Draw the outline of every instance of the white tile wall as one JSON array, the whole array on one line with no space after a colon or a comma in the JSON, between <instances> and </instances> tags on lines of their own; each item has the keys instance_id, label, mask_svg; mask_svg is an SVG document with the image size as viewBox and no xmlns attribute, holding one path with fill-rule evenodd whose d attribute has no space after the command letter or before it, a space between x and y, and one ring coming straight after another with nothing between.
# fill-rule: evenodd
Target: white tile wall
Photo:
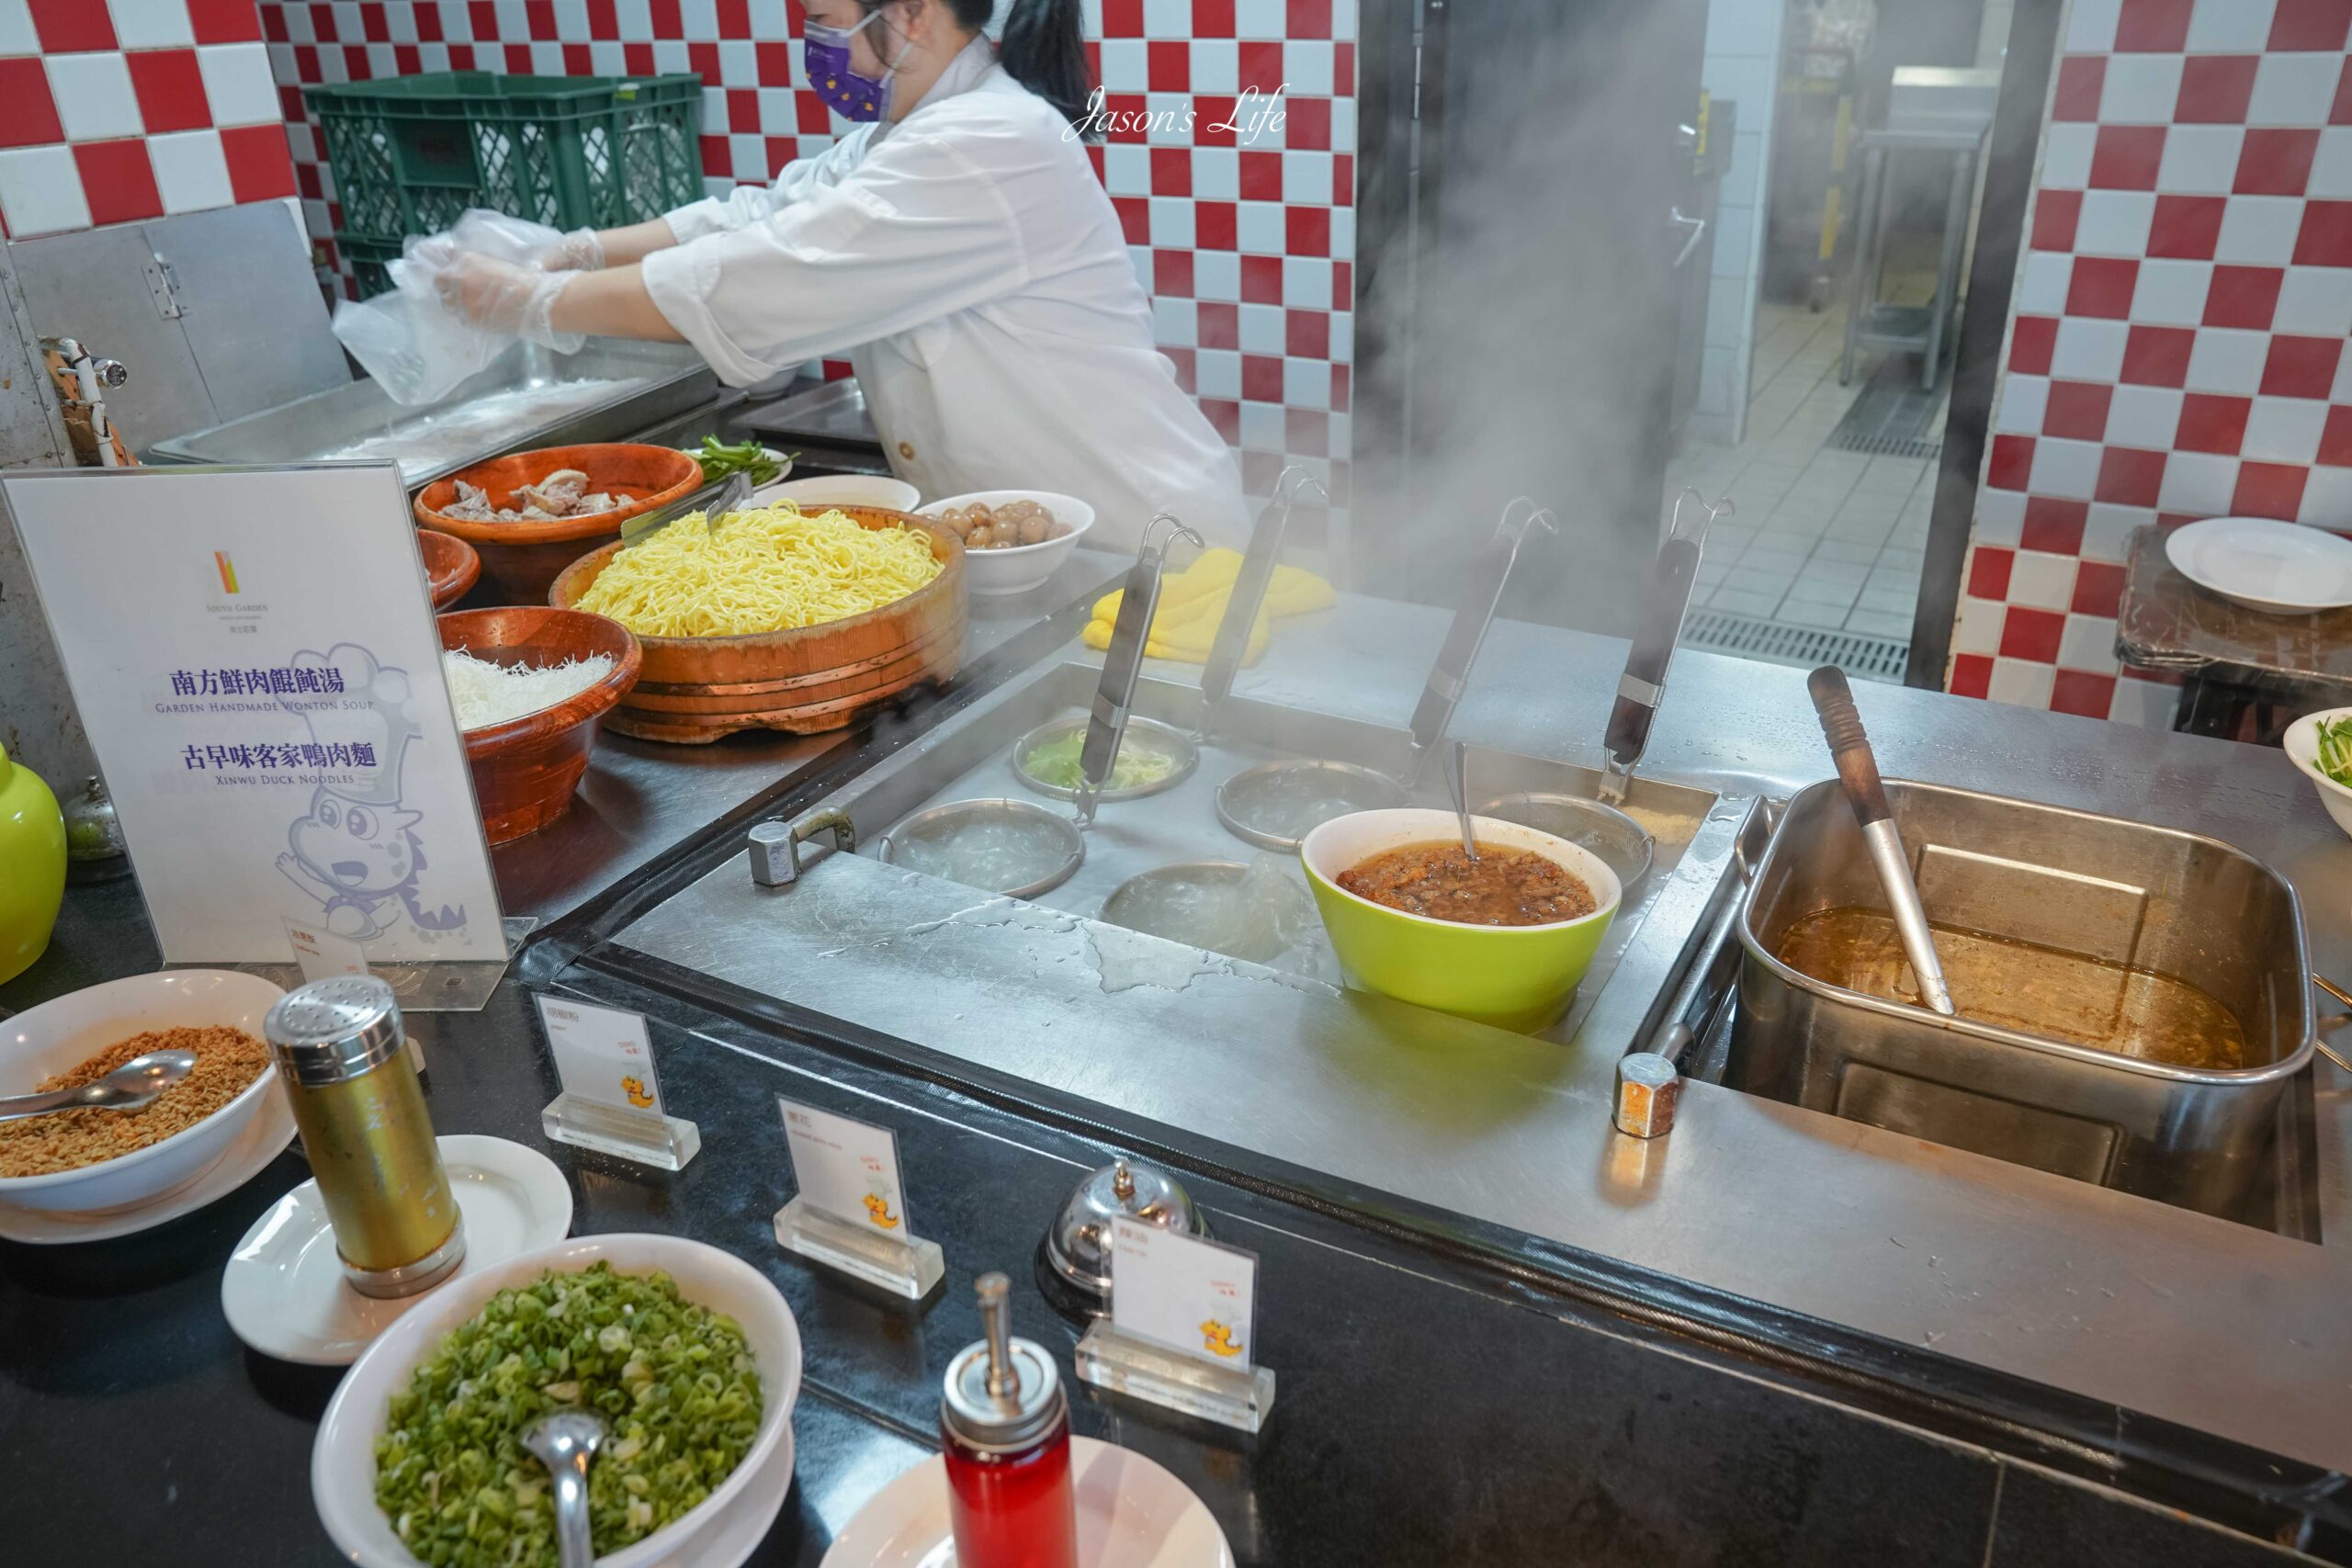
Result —
<instances>
[{"instance_id":1,"label":"white tile wall","mask_svg":"<svg viewBox=\"0 0 2352 1568\"><path fill-rule=\"evenodd\" d=\"M1718 219L1701 381L1692 423L1709 438L1735 445L1744 437L1754 349L1773 106L1787 0L1710 0L1702 81L1712 97L1736 103L1736 129L1729 167L1718 197Z\"/></svg>"}]
</instances>

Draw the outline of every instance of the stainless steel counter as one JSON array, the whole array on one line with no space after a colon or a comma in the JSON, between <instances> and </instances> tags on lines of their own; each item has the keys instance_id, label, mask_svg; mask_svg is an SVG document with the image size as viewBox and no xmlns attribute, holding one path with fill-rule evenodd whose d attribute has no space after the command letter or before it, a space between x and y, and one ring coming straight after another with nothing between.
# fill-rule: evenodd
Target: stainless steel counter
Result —
<instances>
[{"instance_id":1,"label":"stainless steel counter","mask_svg":"<svg viewBox=\"0 0 2352 1568\"><path fill-rule=\"evenodd\" d=\"M1566 1048L1297 982L1221 959L1171 964L1069 914L1006 903L853 857L825 859L791 889L755 889L740 856L624 931L619 944L1183 1132L2335 1469L2352 1469L2352 1341L2340 1330L2352 1289L2352 1194L2346 1191L2352 1079L2317 1067L2322 1245L2312 1245L1694 1081L1671 1136L1647 1145L1615 1134L1606 1114L1614 1060L1641 1030L1656 992L1612 981ZM2266 858L2299 886L2320 972L2352 974L2352 849L2279 753L1917 692L1870 687L1861 703L1886 772L2194 829ZM1688 651L1679 656L1646 770L1738 795L1787 794L1828 771L1800 672ZM1264 665L1243 675L1239 694L1395 727L1404 721L1444 628L1438 612L1350 600L1327 615L1284 624ZM1493 630L1455 732L1486 747L1589 762L1624 656L1620 642L1507 623ZM1177 665L1154 673L1191 682L1198 671Z\"/></svg>"},{"instance_id":2,"label":"stainless steel counter","mask_svg":"<svg viewBox=\"0 0 2352 1568\"><path fill-rule=\"evenodd\" d=\"M506 913L554 919L788 775L808 767L841 742L841 733L804 737L765 732L743 732L701 747L635 740L608 731L601 736L571 811L546 829L495 849L493 863ZM1041 618L1116 575L1125 563L1110 553L1080 550L1042 588L1015 597L973 597L965 658L967 666Z\"/></svg>"}]
</instances>

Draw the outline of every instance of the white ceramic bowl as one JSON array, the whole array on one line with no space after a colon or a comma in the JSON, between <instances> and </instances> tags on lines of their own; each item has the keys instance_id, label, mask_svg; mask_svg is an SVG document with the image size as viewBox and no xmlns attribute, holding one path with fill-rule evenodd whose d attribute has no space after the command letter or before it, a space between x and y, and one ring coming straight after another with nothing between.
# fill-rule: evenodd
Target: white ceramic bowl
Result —
<instances>
[{"instance_id":1,"label":"white ceramic bowl","mask_svg":"<svg viewBox=\"0 0 2352 1568\"><path fill-rule=\"evenodd\" d=\"M262 1040L264 1017L284 991L259 976L227 971L180 969L105 982L53 999L0 1021L0 1094L32 1093L40 1081L139 1032L179 1027L228 1026ZM203 1121L149 1145L91 1166L38 1177L0 1178L0 1203L25 1209L83 1214L135 1207L191 1183L220 1161L272 1095L282 1095L275 1071L264 1070L248 1089Z\"/></svg>"},{"instance_id":2,"label":"white ceramic bowl","mask_svg":"<svg viewBox=\"0 0 2352 1568\"><path fill-rule=\"evenodd\" d=\"M755 490L752 499L755 503L769 504L786 500L797 502L803 509L833 505L865 505L904 512L913 511L922 498L916 487L891 477L843 474L783 481Z\"/></svg>"},{"instance_id":3,"label":"white ceramic bowl","mask_svg":"<svg viewBox=\"0 0 2352 1568\"><path fill-rule=\"evenodd\" d=\"M1026 592L1043 584L1074 551L1080 540L1096 519L1095 509L1079 499L1056 492L1013 490L966 493L922 506L919 514L936 517L951 507L984 503L992 507L1020 500L1035 501L1070 529L1066 535L1035 545L966 551L967 581L971 592L982 595L1007 595Z\"/></svg>"},{"instance_id":4,"label":"white ceramic bowl","mask_svg":"<svg viewBox=\"0 0 2352 1568\"><path fill-rule=\"evenodd\" d=\"M787 481L795 465L792 456L773 446L764 446L761 449L770 460L777 464L779 471L775 479L771 480L767 489ZM684 455L699 460L702 455L699 447L678 448Z\"/></svg>"},{"instance_id":5,"label":"white ceramic bowl","mask_svg":"<svg viewBox=\"0 0 2352 1568\"><path fill-rule=\"evenodd\" d=\"M2338 707L2307 715L2292 723L2282 739L2282 747L2290 761L2311 779L2328 815L2348 834L2352 834L2352 790L2327 776L2317 765L2317 727L2322 720L2339 721L2352 717L2352 707Z\"/></svg>"},{"instance_id":6,"label":"white ceramic bowl","mask_svg":"<svg viewBox=\"0 0 2352 1568\"><path fill-rule=\"evenodd\" d=\"M791 1311L775 1287L752 1266L716 1247L677 1236L625 1234L580 1237L528 1252L439 1287L374 1341L346 1373L324 1413L312 1450L311 1480L314 1504L335 1547L357 1568L415 1568L415 1563L374 1501L375 1446L392 1394L409 1385L415 1366L499 1290L532 1282L546 1269L579 1271L602 1259L622 1273L668 1272L685 1299L736 1319L758 1366L763 1393L763 1418L751 1450L727 1480L688 1515L628 1549L598 1558L599 1568L652 1568L656 1563L697 1562L696 1541L718 1539L745 1512L775 1506L789 1485L788 1469L777 1479L778 1450L791 1446L790 1418L801 1381L802 1346Z\"/></svg>"}]
</instances>

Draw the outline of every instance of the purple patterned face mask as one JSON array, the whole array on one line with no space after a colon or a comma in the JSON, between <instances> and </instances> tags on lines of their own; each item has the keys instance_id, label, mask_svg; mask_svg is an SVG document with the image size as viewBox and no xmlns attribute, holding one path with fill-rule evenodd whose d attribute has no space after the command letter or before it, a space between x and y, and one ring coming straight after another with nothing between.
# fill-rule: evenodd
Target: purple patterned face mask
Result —
<instances>
[{"instance_id":1,"label":"purple patterned face mask","mask_svg":"<svg viewBox=\"0 0 2352 1568\"><path fill-rule=\"evenodd\" d=\"M880 80L855 73L850 67L852 39L881 17L880 10L870 11L854 28L842 28L810 21L803 23L804 62L812 90L834 110L852 122L874 122L884 118L890 102L895 63Z\"/></svg>"}]
</instances>

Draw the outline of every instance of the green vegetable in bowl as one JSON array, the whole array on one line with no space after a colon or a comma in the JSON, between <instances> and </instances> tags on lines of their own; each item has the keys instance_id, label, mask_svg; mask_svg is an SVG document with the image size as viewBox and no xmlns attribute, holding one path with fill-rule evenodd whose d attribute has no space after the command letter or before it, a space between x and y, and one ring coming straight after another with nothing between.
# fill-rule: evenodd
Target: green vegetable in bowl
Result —
<instances>
[{"instance_id":1,"label":"green vegetable in bowl","mask_svg":"<svg viewBox=\"0 0 2352 1568\"><path fill-rule=\"evenodd\" d=\"M1057 788L1079 789L1083 779L1081 756L1086 734L1081 730L1042 744L1029 752L1023 762L1023 770L1039 783ZM1120 790L1150 785L1169 777L1176 762L1164 754L1123 745L1114 762L1108 789Z\"/></svg>"},{"instance_id":2,"label":"green vegetable in bowl","mask_svg":"<svg viewBox=\"0 0 2352 1568\"><path fill-rule=\"evenodd\" d=\"M376 1499L412 1555L434 1568L557 1568L553 1506L546 1467L520 1445L521 1434L549 1410L577 1406L600 1413L610 1429L590 1472L592 1537L597 1556L619 1551L682 1517L719 1486L748 1454L759 1428L763 1403L754 1361L737 1323L684 1299L667 1274L622 1275L600 1261L582 1272L548 1272L529 1287L499 1292L416 1368L409 1387L390 1399L386 1428L376 1440Z\"/></svg>"},{"instance_id":3,"label":"green vegetable in bowl","mask_svg":"<svg viewBox=\"0 0 2352 1568\"><path fill-rule=\"evenodd\" d=\"M760 442L749 441L734 446L722 445L715 435L706 435L695 456L701 468L705 484L714 483L739 471L748 473L755 486L774 482L784 470Z\"/></svg>"},{"instance_id":4,"label":"green vegetable in bowl","mask_svg":"<svg viewBox=\"0 0 2352 1568\"><path fill-rule=\"evenodd\" d=\"M2315 726L2316 750L2315 762L2322 772L2336 783L2352 788L2352 718L2321 721Z\"/></svg>"}]
</instances>

